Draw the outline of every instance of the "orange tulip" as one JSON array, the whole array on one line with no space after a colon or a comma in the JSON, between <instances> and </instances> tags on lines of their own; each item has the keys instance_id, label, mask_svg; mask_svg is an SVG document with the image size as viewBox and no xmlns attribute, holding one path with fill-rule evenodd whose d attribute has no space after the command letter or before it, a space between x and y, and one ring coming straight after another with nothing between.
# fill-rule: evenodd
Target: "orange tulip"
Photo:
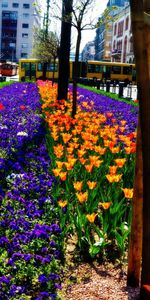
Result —
<instances>
[{"instance_id":1,"label":"orange tulip","mask_svg":"<svg viewBox=\"0 0 150 300\"><path fill-rule=\"evenodd\" d=\"M85 168L88 173L92 172L93 166L93 164L87 164L89 165L85 165Z\"/></svg>"},{"instance_id":2,"label":"orange tulip","mask_svg":"<svg viewBox=\"0 0 150 300\"><path fill-rule=\"evenodd\" d=\"M112 115L113 117L113 113L111 112L109 112L106 114L109 119Z\"/></svg>"},{"instance_id":3,"label":"orange tulip","mask_svg":"<svg viewBox=\"0 0 150 300\"><path fill-rule=\"evenodd\" d=\"M106 149L107 148L103 148L100 146L95 146L95 152L97 152L101 155L103 155L105 153Z\"/></svg>"},{"instance_id":4,"label":"orange tulip","mask_svg":"<svg viewBox=\"0 0 150 300\"><path fill-rule=\"evenodd\" d=\"M122 187L123 193L124 191L124 196L129 199L133 198L133 188L129 189L131 188L125 188L123 189Z\"/></svg>"},{"instance_id":5,"label":"orange tulip","mask_svg":"<svg viewBox=\"0 0 150 300\"><path fill-rule=\"evenodd\" d=\"M119 182L121 180L122 174L118 175L113 175L107 174L106 177L110 183L117 182Z\"/></svg>"},{"instance_id":6,"label":"orange tulip","mask_svg":"<svg viewBox=\"0 0 150 300\"><path fill-rule=\"evenodd\" d=\"M67 142L71 139L72 135L68 133L62 133L62 136L64 143L69 143Z\"/></svg>"},{"instance_id":7,"label":"orange tulip","mask_svg":"<svg viewBox=\"0 0 150 300\"><path fill-rule=\"evenodd\" d=\"M87 159L85 159L82 157L79 159L82 165L83 164L84 165L86 163Z\"/></svg>"},{"instance_id":8,"label":"orange tulip","mask_svg":"<svg viewBox=\"0 0 150 300\"><path fill-rule=\"evenodd\" d=\"M100 204L103 208L104 209L106 210L111 206L112 202L100 202Z\"/></svg>"},{"instance_id":9,"label":"orange tulip","mask_svg":"<svg viewBox=\"0 0 150 300\"><path fill-rule=\"evenodd\" d=\"M59 168L55 168L57 169L52 169L53 172L55 176L59 176L59 175L61 171L61 169Z\"/></svg>"},{"instance_id":10,"label":"orange tulip","mask_svg":"<svg viewBox=\"0 0 150 300\"><path fill-rule=\"evenodd\" d=\"M86 152L87 151L83 150L79 149L78 152L78 157L82 157Z\"/></svg>"},{"instance_id":11,"label":"orange tulip","mask_svg":"<svg viewBox=\"0 0 150 300\"><path fill-rule=\"evenodd\" d=\"M97 184L97 182L93 181L88 181L87 183L89 187L89 189L94 189Z\"/></svg>"},{"instance_id":12,"label":"orange tulip","mask_svg":"<svg viewBox=\"0 0 150 300\"><path fill-rule=\"evenodd\" d=\"M126 158L119 158L114 160L118 167L121 167L119 168L123 167L126 161Z\"/></svg>"},{"instance_id":13,"label":"orange tulip","mask_svg":"<svg viewBox=\"0 0 150 300\"><path fill-rule=\"evenodd\" d=\"M65 162L64 164L65 164L67 171L72 170L73 169L73 165L69 162Z\"/></svg>"},{"instance_id":14,"label":"orange tulip","mask_svg":"<svg viewBox=\"0 0 150 300\"><path fill-rule=\"evenodd\" d=\"M60 161L56 161L56 162L58 169L62 169L63 165L64 165L64 162Z\"/></svg>"},{"instance_id":15,"label":"orange tulip","mask_svg":"<svg viewBox=\"0 0 150 300\"><path fill-rule=\"evenodd\" d=\"M128 122L126 120L122 120L120 121L121 125L125 126L124 125Z\"/></svg>"},{"instance_id":16,"label":"orange tulip","mask_svg":"<svg viewBox=\"0 0 150 300\"><path fill-rule=\"evenodd\" d=\"M110 151L113 153L119 153L120 152L120 148L118 147L114 147L110 148Z\"/></svg>"},{"instance_id":17,"label":"orange tulip","mask_svg":"<svg viewBox=\"0 0 150 300\"><path fill-rule=\"evenodd\" d=\"M115 175L117 170L118 166L109 166L109 169L110 175Z\"/></svg>"},{"instance_id":18,"label":"orange tulip","mask_svg":"<svg viewBox=\"0 0 150 300\"><path fill-rule=\"evenodd\" d=\"M60 200L59 202L58 200L58 205L62 208L63 208L67 205L67 201L64 201Z\"/></svg>"},{"instance_id":19,"label":"orange tulip","mask_svg":"<svg viewBox=\"0 0 150 300\"><path fill-rule=\"evenodd\" d=\"M79 182L81 181L78 181L73 183L74 188L78 191L81 191L83 183L83 181Z\"/></svg>"},{"instance_id":20,"label":"orange tulip","mask_svg":"<svg viewBox=\"0 0 150 300\"><path fill-rule=\"evenodd\" d=\"M91 214L87 214L86 216L88 220L90 223L94 223L95 219L98 214L97 213L93 213Z\"/></svg>"},{"instance_id":21,"label":"orange tulip","mask_svg":"<svg viewBox=\"0 0 150 300\"><path fill-rule=\"evenodd\" d=\"M81 204L83 203L87 200L88 192L83 192L85 193L79 192L81 193L76 193L76 195L78 199Z\"/></svg>"},{"instance_id":22,"label":"orange tulip","mask_svg":"<svg viewBox=\"0 0 150 300\"><path fill-rule=\"evenodd\" d=\"M59 176L62 181L65 181L67 176L67 172L61 172L60 171Z\"/></svg>"}]
</instances>

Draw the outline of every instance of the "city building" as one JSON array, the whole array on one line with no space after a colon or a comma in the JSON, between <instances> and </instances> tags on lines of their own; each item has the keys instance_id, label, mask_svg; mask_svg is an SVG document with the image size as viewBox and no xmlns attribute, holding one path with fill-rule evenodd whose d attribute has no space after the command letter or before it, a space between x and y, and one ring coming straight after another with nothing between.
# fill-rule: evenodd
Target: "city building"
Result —
<instances>
[{"instance_id":1,"label":"city building","mask_svg":"<svg viewBox=\"0 0 150 300\"><path fill-rule=\"evenodd\" d=\"M130 7L128 3L117 15L116 21L113 24L112 44L112 52L111 57L112 55L112 61L134 63L133 43L133 40L131 26L131 22Z\"/></svg>"},{"instance_id":2,"label":"city building","mask_svg":"<svg viewBox=\"0 0 150 300\"><path fill-rule=\"evenodd\" d=\"M3 60L17 61L21 58L26 58L31 57L32 53L33 37L35 28L40 28L41 19L39 14L40 0L1 0L0 3L0 59Z\"/></svg>"},{"instance_id":3,"label":"city building","mask_svg":"<svg viewBox=\"0 0 150 300\"><path fill-rule=\"evenodd\" d=\"M93 60L94 60L95 56L95 45L94 41L91 41L87 43L86 44L83 49L81 55L81 57L82 61Z\"/></svg>"},{"instance_id":4,"label":"city building","mask_svg":"<svg viewBox=\"0 0 150 300\"><path fill-rule=\"evenodd\" d=\"M104 16L100 17L98 21L100 25L99 26L96 31L95 44L95 60L104 61L111 61L111 49L112 37L113 19L117 12L120 11L128 1L126 0L109 0L107 4L107 8L109 11L109 16L111 17L109 22L106 21ZM114 5L115 9L111 9Z\"/></svg>"}]
</instances>

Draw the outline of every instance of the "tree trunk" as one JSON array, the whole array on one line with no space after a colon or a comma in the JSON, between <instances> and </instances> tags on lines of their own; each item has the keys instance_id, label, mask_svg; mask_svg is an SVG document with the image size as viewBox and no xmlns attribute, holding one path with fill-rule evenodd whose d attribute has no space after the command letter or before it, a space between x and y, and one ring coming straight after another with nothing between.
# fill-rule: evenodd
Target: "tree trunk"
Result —
<instances>
[{"instance_id":1,"label":"tree trunk","mask_svg":"<svg viewBox=\"0 0 150 300\"><path fill-rule=\"evenodd\" d=\"M44 62L43 65L43 80L46 80L46 76L47 68L47 62Z\"/></svg>"},{"instance_id":2,"label":"tree trunk","mask_svg":"<svg viewBox=\"0 0 150 300\"><path fill-rule=\"evenodd\" d=\"M70 52L71 32L71 22L72 16L71 18L72 12L72 6L73 0L63 0L62 13L61 33L60 49L59 54L59 68L58 87L58 93L57 98L58 100L65 99L67 100L68 89L69 73L69 60ZM67 21L64 19L67 18Z\"/></svg>"},{"instance_id":3,"label":"tree trunk","mask_svg":"<svg viewBox=\"0 0 150 300\"><path fill-rule=\"evenodd\" d=\"M76 46L75 57L74 67L73 78L73 98L72 113L72 117L74 117L76 113L77 99L77 84L78 74L79 70L78 69L79 55L81 39L81 31L79 28L78 33Z\"/></svg>"},{"instance_id":4,"label":"tree trunk","mask_svg":"<svg viewBox=\"0 0 150 300\"><path fill-rule=\"evenodd\" d=\"M149 226L150 218L150 162L150 82L148 64L148 54L146 40L147 38L145 30L144 19L144 13L143 0L130 0L131 6L131 16L133 36L135 58L136 62L137 78L139 89L139 107L141 126L142 142L143 164L143 229L142 252L142 267L141 282L141 286L146 285L150 285L150 229L150 224ZM142 287L141 289L141 299L143 300L147 299L144 292Z\"/></svg>"},{"instance_id":5,"label":"tree trunk","mask_svg":"<svg viewBox=\"0 0 150 300\"><path fill-rule=\"evenodd\" d=\"M134 187L134 191L132 209L132 220L131 231L129 247L128 261L128 265L127 284L130 286L135 286L133 287L139 286L140 280L141 265L142 249L142 220L143 198L143 173L142 152L142 147L141 134L140 121L139 119L137 132L136 151L136 163L135 170Z\"/></svg>"},{"instance_id":6,"label":"tree trunk","mask_svg":"<svg viewBox=\"0 0 150 300\"><path fill-rule=\"evenodd\" d=\"M53 57L54 61L54 65L52 79L52 85L53 87L55 76L55 69L56 61L56 57Z\"/></svg>"}]
</instances>

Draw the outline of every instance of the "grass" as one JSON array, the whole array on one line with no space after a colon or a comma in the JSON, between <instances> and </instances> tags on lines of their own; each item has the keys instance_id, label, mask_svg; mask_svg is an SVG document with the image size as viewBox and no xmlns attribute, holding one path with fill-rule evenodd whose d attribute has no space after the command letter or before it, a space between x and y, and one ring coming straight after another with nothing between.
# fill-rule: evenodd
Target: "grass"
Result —
<instances>
[{"instance_id":1,"label":"grass","mask_svg":"<svg viewBox=\"0 0 150 300\"><path fill-rule=\"evenodd\" d=\"M116 94L109 92L107 92L103 90L98 90L97 88L93 87L85 86L87 85L78 84L78 86L80 86L82 88L86 89L90 91L92 91L98 94L105 95L103 96L108 96L110 98L123 102L130 104L132 104L134 106L138 106L138 103L137 103L132 100L127 100L123 98L121 98Z\"/></svg>"}]
</instances>

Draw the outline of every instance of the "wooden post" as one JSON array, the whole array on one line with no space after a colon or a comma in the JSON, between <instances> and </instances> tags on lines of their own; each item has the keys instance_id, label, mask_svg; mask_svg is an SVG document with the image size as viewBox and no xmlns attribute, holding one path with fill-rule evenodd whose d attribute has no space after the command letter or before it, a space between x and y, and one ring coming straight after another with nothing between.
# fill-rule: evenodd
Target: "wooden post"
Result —
<instances>
[{"instance_id":1,"label":"wooden post","mask_svg":"<svg viewBox=\"0 0 150 300\"><path fill-rule=\"evenodd\" d=\"M140 119L138 122L137 136L136 147L136 164L135 169L134 190L133 198L132 211L132 219L131 230L129 247L128 260L128 265L127 284L130 286L135 286L133 287L139 286L140 280L141 267L142 247L142 220L143 198L143 172L142 151L141 131L140 124Z\"/></svg>"},{"instance_id":2,"label":"wooden post","mask_svg":"<svg viewBox=\"0 0 150 300\"><path fill-rule=\"evenodd\" d=\"M141 128L142 144L143 166L143 228L142 251L142 261L141 284L141 292L140 299L144 300L148 299L143 286L149 286L150 284L150 225L150 85L149 68L148 64L149 60L149 42L150 26L144 23L145 19L144 8L145 3L147 8L150 4L148 0L130 0L131 8L131 16L133 37L135 58L136 63L137 77L137 81L139 88L139 105Z\"/></svg>"}]
</instances>

